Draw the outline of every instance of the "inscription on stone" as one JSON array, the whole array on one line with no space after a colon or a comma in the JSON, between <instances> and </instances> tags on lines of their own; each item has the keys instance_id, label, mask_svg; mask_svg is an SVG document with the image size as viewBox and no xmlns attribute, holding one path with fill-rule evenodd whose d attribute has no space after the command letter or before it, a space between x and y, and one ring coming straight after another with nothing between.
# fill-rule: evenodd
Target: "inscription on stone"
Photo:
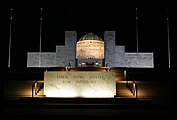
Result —
<instances>
[{"instance_id":1,"label":"inscription on stone","mask_svg":"<svg viewBox=\"0 0 177 120\"><path fill-rule=\"evenodd\" d=\"M114 97L115 94L116 96L116 76L115 72L107 72L87 71L79 71L75 72L51 71L46 71L44 74L44 93L46 96L47 97L79 97L88 98L109 97Z\"/></svg>"}]
</instances>

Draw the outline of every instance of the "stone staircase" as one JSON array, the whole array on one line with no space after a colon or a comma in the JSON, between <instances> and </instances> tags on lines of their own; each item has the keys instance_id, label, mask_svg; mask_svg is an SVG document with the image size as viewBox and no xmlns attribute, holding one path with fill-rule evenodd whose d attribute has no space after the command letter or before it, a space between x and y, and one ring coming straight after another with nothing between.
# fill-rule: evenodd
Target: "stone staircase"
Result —
<instances>
[{"instance_id":1,"label":"stone staircase","mask_svg":"<svg viewBox=\"0 0 177 120\"><path fill-rule=\"evenodd\" d=\"M12 100L19 99L21 97L32 97L32 85L36 82L33 80L34 81L27 80L29 81L25 80L27 81L23 80L25 81L6 81L4 89L4 94L6 99L10 99ZM127 87L125 81L120 81L116 83L117 85L116 84L117 90L117 95L116 95L117 97L128 98L133 98L135 97ZM37 94L36 96L34 91L33 93L33 97L44 97L43 89L44 85L43 87L44 83L43 80L39 80L37 83Z\"/></svg>"},{"instance_id":2,"label":"stone staircase","mask_svg":"<svg viewBox=\"0 0 177 120\"><path fill-rule=\"evenodd\" d=\"M8 100L17 100L21 97L32 97L32 86L35 82L35 80L26 80L20 81L22 80L18 81L16 80L12 81L12 80L10 81L5 81L4 84L4 98ZM37 95L38 97L43 96L43 90L42 83L43 85L43 80L38 80L37 89L38 87ZM35 95L33 91L34 96L35 98ZM42 88L39 88L40 87Z\"/></svg>"},{"instance_id":3,"label":"stone staircase","mask_svg":"<svg viewBox=\"0 0 177 120\"><path fill-rule=\"evenodd\" d=\"M20 79L20 81L14 80L15 81L11 80L9 81L4 81L4 95L5 99L16 100L14 99L19 99L19 97L31 97L32 95L32 90L31 92L32 87L32 83L33 85L34 81L25 80L21 81Z\"/></svg>"},{"instance_id":4,"label":"stone staircase","mask_svg":"<svg viewBox=\"0 0 177 120\"><path fill-rule=\"evenodd\" d=\"M129 88L128 90L128 87L126 83L126 81L120 81L118 82L117 83L117 96L120 98L136 98L133 94Z\"/></svg>"},{"instance_id":5,"label":"stone staircase","mask_svg":"<svg viewBox=\"0 0 177 120\"><path fill-rule=\"evenodd\" d=\"M173 92L169 87L171 83L172 82L156 80L143 81L145 80L137 80L135 81L138 87L138 95L137 95L139 99L149 100L158 101L165 101L171 98L168 96L173 97ZM35 80L30 79L30 80L21 79L19 80L15 79L17 80L10 79L12 80L4 80L4 98L7 99L18 99L21 97L31 97L32 95L32 85L34 84ZM130 89L127 87L126 82L123 77L123 69L117 68L111 68L111 72L112 71L116 72L116 82L117 92L116 96L118 97L125 98L135 98ZM106 73L105 67L74 67L76 68L71 68L70 71L105 71ZM40 91L37 91L37 97L42 97L44 96L42 84L43 84L43 80L41 79L42 80L38 80L38 84L37 87L41 87L40 86L42 87L38 89ZM130 84L136 79L131 76L133 74L128 74L127 77L129 81ZM65 71L64 67L60 67L62 68L53 68L53 70ZM133 78L134 79L132 81L131 78Z\"/></svg>"}]
</instances>

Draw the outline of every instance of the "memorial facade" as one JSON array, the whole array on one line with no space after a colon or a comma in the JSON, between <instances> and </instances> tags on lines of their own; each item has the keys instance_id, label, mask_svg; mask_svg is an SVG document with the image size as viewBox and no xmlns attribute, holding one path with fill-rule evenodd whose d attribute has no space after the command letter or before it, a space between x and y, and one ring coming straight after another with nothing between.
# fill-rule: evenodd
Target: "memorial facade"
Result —
<instances>
[{"instance_id":1,"label":"memorial facade","mask_svg":"<svg viewBox=\"0 0 177 120\"><path fill-rule=\"evenodd\" d=\"M87 62L89 64L93 64L93 66L105 66L116 67L137 68L152 68L154 67L154 63L153 52L125 52L125 46L116 46L115 42L116 40L116 32L114 31L105 31L104 36L104 38L101 38L93 33L89 33L85 35L84 34L81 38L77 38L77 34L76 31L65 31L65 45L63 46L56 45L56 52L28 52L27 59L27 67L64 67L69 65L70 66L76 67L81 66L86 66Z\"/></svg>"}]
</instances>

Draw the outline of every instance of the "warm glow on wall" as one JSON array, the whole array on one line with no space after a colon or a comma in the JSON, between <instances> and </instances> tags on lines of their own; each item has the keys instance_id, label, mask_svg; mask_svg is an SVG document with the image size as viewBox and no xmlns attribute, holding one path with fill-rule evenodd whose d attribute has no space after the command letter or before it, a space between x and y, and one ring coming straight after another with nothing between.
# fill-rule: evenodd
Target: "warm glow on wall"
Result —
<instances>
[{"instance_id":1,"label":"warm glow on wall","mask_svg":"<svg viewBox=\"0 0 177 120\"><path fill-rule=\"evenodd\" d=\"M78 41L76 47L76 58L79 59L104 59L104 42L99 40L86 40L82 41Z\"/></svg>"},{"instance_id":2,"label":"warm glow on wall","mask_svg":"<svg viewBox=\"0 0 177 120\"><path fill-rule=\"evenodd\" d=\"M44 75L44 95L47 97L78 97L89 98L108 97L114 97L116 94L116 76L115 72L109 72L89 71L82 71L76 72L50 71L46 71Z\"/></svg>"},{"instance_id":3,"label":"warm glow on wall","mask_svg":"<svg viewBox=\"0 0 177 120\"><path fill-rule=\"evenodd\" d=\"M65 97L78 98L76 97L85 98L102 98L106 97L104 98L110 98L108 97L112 98L114 97L112 93L112 91L101 90L97 91L99 90L96 91L92 90L83 90L79 92L78 92L76 88L75 90L71 88L65 88L67 89L63 89L59 91L55 89L51 89L48 91L46 93L47 96L45 97L63 97L67 98Z\"/></svg>"},{"instance_id":4,"label":"warm glow on wall","mask_svg":"<svg viewBox=\"0 0 177 120\"><path fill-rule=\"evenodd\" d=\"M60 89L56 90L58 89L54 89L51 87L50 89L45 92L47 98L48 97L78 97L78 93L72 88L68 88L68 87Z\"/></svg>"}]
</instances>

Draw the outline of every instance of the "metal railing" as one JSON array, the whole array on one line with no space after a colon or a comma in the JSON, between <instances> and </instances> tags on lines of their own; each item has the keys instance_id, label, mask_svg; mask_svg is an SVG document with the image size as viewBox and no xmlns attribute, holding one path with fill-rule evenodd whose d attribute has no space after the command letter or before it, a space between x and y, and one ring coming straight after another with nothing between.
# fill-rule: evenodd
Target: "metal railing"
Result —
<instances>
[{"instance_id":1,"label":"metal railing","mask_svg":"<svg viewBox=\"0 0 177 120\"><path fill-rule=\"evenodd\" d=\"M32 85L32 97L34 97L34 95L37 95L36 89L37 87L37 79Z\"/></svg>"},{"instance_id":2,"label":"metal railing","mask_svg":"<svg viewBox=\"0 0 177 120\"><path fill-rule=\"evenodd\" d=\"M132 87L132 92L133 94L137 99L138 95L137 97L138 93L138 89L137 85L135 81L133 81L132 84L133 84Z\"/></svg>"},{"instance_id":3,"label":"metal railing","mask_svg":"<svg viewBox=\"0 0 177 120\"><path fill-rule=\"evenodd\" d=\"M42 88L43 90L44 83L42 82L43 83L39 86L38 87L38 83L42 81L38 81L36 80L32 85L32 97L36 96L36 94L37 96L39 92Z\"/></svg>"},{"instance_id":4,"label":"metal railing","mask_svg":"<svg viewBox=\"0 0 177 120\"><path fill-rule=\"evenodd\" d=\"M134 96L136 97L134 98L138 98L138 87L136 82L134 81L128 81L127 79L126 84L127 87L133 95Z\"/></svg>"},{"instance_id":5,"label":"metal railing","mask_svg":"<svg viewBox=\"0 0 177 120\"><path fill-rule=\"evenodd\" d=\"M130 90L133 95L134 96L136 97L134 98L138 98L138 86L136 82L135 81L131 81L127 80L127 73L125 69L124 71L124 80L126 81L126 85L129 90ZM130 82L131 82L131 83L130 84Z\"/></svg>"}]
</instances>

